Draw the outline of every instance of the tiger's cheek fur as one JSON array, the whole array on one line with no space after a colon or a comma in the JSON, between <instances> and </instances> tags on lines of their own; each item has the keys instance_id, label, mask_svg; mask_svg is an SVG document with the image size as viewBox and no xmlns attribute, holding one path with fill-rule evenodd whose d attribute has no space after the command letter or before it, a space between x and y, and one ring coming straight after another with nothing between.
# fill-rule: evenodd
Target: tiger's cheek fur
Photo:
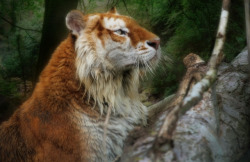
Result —
<instances>
[{"instance_id":1,"label":"tiger's cheek fur","mask_svg":"<svg viewBox=\"0 0 250 162\"><path fill-rule=\"evenodd\" d=\"M127 58L130 57L132 52L134 56L135 55L135 51L134 53L132 48L130 38L126 37L119 36L113 33L113 31L104 28L99 22L97 25L98 26L95 30L92 35L92 39L95 40L96 45L95 49L97 57L103 62L103 66L112 71L116 71L117 69L121 69L121 66L124 66L128 61L126 60L130 60ZM135 58L133 58L133 62L134 65L135 61L134 63ZM128 64L132 64L133 63L130 63Z\"/></svg>"}]
</instances>

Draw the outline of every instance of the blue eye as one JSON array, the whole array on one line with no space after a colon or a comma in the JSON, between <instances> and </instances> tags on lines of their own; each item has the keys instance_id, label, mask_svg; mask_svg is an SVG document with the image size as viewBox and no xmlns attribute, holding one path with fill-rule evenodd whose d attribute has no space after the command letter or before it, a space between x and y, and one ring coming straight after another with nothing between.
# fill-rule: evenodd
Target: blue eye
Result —
<instances>
[{"instance_id":1,"label":"blue eye","mask_svg":"<svg viewBox=\"0 0 250 162\"><path fill-rule=\"evenodd\" d=\"M116 30L114 32L119 35L127 35L127 31L120 29Z\"/></svg>"}]
</instances>

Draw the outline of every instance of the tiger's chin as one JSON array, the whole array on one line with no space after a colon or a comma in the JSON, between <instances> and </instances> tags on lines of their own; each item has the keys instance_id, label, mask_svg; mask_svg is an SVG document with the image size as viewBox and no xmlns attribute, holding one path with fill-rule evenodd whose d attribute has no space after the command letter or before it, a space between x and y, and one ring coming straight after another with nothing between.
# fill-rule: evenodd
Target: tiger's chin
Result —
<instances>
[{"instance_id":1,"label":"tiger's chin","mask_svg":"<svg viewBox=\"0 0 250 162\"><path fill-rule=\"evenodd\" d=\"M155 68L158 63L160 59L160 51L155 51L157 52L152 52L147 54L141 55L143 56L139 58L138 64L140 69L149 70L151 70Z\"/></svg>"}]
</instances>

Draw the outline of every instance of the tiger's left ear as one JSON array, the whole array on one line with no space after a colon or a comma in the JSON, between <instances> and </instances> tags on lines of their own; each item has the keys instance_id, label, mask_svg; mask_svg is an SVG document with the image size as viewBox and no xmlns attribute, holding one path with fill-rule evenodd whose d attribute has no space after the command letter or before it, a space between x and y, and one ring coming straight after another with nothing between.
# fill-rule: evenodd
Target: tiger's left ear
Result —
<instances>
[{"instance_id":1,"label":"tiger's left ear","mask_svg":"<svg viewBox=\"0 0 250 162\"><path fill-rule=\"evenodd\" d=\"M73 35L79 36L81 31L83 30L85 26L84 15L81 11L75 10L73 10L67 14L66 19L66 25L69 30L71 30Z\"/></svg>"},{"instance_id":2,"label":"tiger's left ear","mask_svg":"<svg viewBox=\"0 0 250 162\"><path fill-rule=\"evenodd\" d=\"M108 12L109 13L115 14L119 15L119 14L116 9L116 7L112 7Z\"/></svg>"}]
</instances>

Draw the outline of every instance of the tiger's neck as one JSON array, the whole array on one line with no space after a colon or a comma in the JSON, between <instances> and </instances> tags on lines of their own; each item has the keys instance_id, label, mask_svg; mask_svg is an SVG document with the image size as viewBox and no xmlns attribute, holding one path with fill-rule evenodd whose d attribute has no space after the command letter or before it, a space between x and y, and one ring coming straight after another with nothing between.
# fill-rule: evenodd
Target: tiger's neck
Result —
<instances>
[{"instance_id":1,"label":"tiger's neck","mask_svg":"<svg viewBox=\"0 0 250 162\"><path fill-rule=\"evenodd\" d=\"M136 75L137 71L129 71L131 72L127 72L116 75L115 76L111 74L107 77L105 77L109 74L99 74L99 76L94 79L91 76L83 81L85 85L86 90L89 96L89 97L93 98L101 113L106 113L108 107L111 107L112 112L121 115L126 115L130 114L132 106L131 105L139 106L142 103L139 101L138 86L138 79Z\"/></svg>"}]
</instances>

